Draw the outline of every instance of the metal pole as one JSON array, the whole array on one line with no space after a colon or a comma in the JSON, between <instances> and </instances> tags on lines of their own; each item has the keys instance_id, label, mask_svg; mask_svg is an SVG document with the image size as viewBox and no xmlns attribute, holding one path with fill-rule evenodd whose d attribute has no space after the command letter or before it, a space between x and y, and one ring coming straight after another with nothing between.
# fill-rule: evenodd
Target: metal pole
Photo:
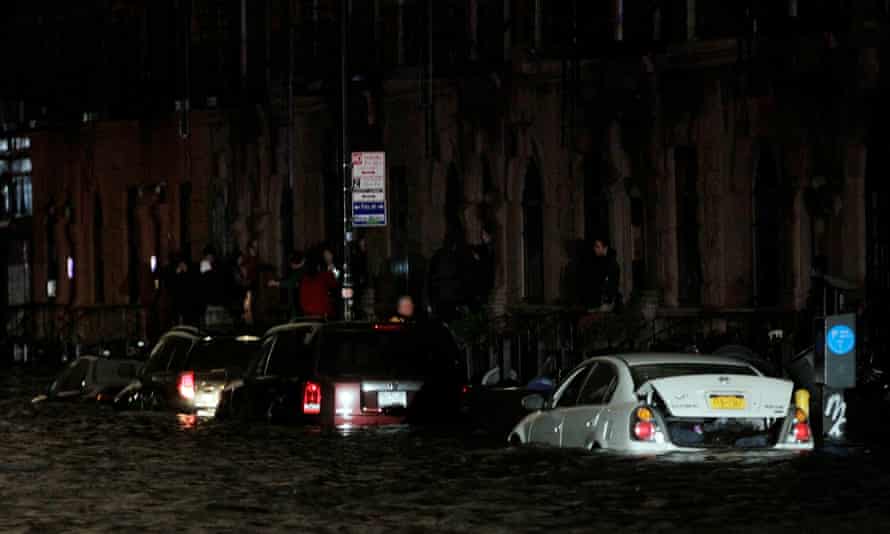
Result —
<instances>
[{"instance_id":1,"label":"metal pole","mask_svg":"<svg viewBox=\"0 0 890 534\"><path fill-rule=\"evenodd\" d=\"M349 7L349 0L341 0L340 7L340 40L341 63L340 67L341 95L341 165L343 193L343 284L342 288L343 306L343 318L348 321L353 319L353 295L350 250L352 235L350 210L351 204L351 157L348 136L348 44L347 40Z\"/></svg>"},{"instance_id":2,"label":"metal pole","mask_svg":"<svg viewBox=\"0 0 890 534\"><path fill-rule=\"evenodd\" d=\"M295 172L294 141L294 63L295 57L294 38L294 17L293 0L288 1L288 42L287 97L288 114L287 131L287 174L282 201L282 255L281 262L282 272L285 272L289 264L289 257L294 246L293 225L293 196Z\"/></svg>"},{"instance_id":3,"label":"metal pole","mask_svg":"<svg viewBox=\"0 0 890 534\"><path fill-rule=\"evenodd\" d=\"M246 94L247 88L247 70L248 66L247 41L247 0L242 0L240 7L240 39L241 43L240 52L240 69L242 92Z\"/></svg>"}]
</instances>

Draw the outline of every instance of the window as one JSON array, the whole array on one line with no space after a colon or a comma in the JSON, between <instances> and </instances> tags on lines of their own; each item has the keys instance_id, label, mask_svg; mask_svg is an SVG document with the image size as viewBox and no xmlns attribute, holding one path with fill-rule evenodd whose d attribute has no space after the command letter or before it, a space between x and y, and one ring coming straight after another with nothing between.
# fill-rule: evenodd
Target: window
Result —
<instances>
[{"instance_id":1,"label":"window","mask_svg":"<svg viewBox=\"0 0 890 534\"><path fill-rule=\"evenodd\" d=\"M388 376L422 377L427 375L428 364L436 360L437 352L433 350L432 344L426 343L415 332L397 331L386 331L334 332L326 334L321 341L320 371L327 375L367 376L371 375Z\"/></svg>"},{"instance_id":2,"label":"window","mask_svg":"<svg viewBox=\"0 0 890 534\"><path fill-rule=\"evenodd\" d=\"M275 337L270 337L263 340L261 347L249 364L245 375L253 377L260 376L265 374L265 369L268 361L268 357L270 352L274 346L275 341Z\"/></svg>"},{"instance_id":3,"label":"window","mask_svg":"<svg viewBox=\"0 0 890 534\"><path fill-rule=\"evenodd\" d=\"M221 339L208 342L201 342L192 352L189 358L188 368L198 371L203 371L215 369L236 369L243 370L247 365L251 357L255 352L258 344L253 342L245 342L232 339Z\"/></svg>"},{"instance_id":4,"label":"window","mask_svg":"<svg viewBox=\"0 0 890 534\"><path fill-rule=\"evenodd\" d=\"M537 163L532 161L529 166L525 178L522 201L523 211L523 249L525 289L525 297L528 302L541 303L544 299L544 249L543 204L543 179L539 171Z\"/></svg>"},{"instance_id":5,"label":"window","mask_svg":"<svg viewBox=\"0 0 890 534\"><path fill-rule=\"evenodd\" d=\"M677 237L678 272L679 276L678 299L680 305L697 306L701 304L701 290L703 279L703 270L699 242L700 230L699 219L698 162L696 149L692 147L676 147L674 155L675 161Z\"/></svg>"},{"instance_id":6,"label":"window","mask_svg":"<svg viewBox=\"0 0 890 534\"><path fill-rule=\"evenodd\" d=\"M589 376L579 396L578 404L589 405L597 405L608 404L617 386L618 376L614 367L610 364L603 362L598 362Z\"/></svg>"},{"instance_id":7,"label":"window","mask_svg":"<svg viewBox=\"0 0 890 534\"><path fill-rule=\"evenodd\" d=\"M173 348L168 368L172 371L179 371L185 369L189 354L193 345L192 341L182 338L174 338L171 342Z\"/></svg>"},{"instance_id":8,"label":"window","mask_svg":"<svg viewBox=\"0 0 890 534\"><path fill-rule=\"evenodd\" d=\"M31 173L33 166L28 153L30 149L30 139L26 137L17 137L9 139L0 139L0 197L0 218L11 218L32 215L32 196Z\"/></svg>"},{"instance_id":9,"label":"window","mask_svg":"<svg viewBox=\"0 0 890 534\"><path fill-rule=\"evenodd\" d=\"M584 380L588 373L590 366L585 366L569 377L564 385L558 391L558 397L554 405L561 408L576 406L580 392L584 384Z\"/></svg>"},{"instance_id":10,"label":"window","mask_svg":"<svg viewBox=\"0 0 890 534\"><path fill-rule=\"evenodd\" d=\"M308 374L312 372L312 359L306 343L306 338L310 328L284 332L278 335L271 353L265 373L270 376L291 377Z\"/></svg>"},{"instance_id":11,"label":"window","mask_svg":"<svg viewBox=\"0 0 890 534\"><path fill-rule=\"evenodd\" d=\"M10 241L8 245L7 254L7 305L14 306L28 304L31 300L31 285L29 251L28 243L25 241Z\"/></svg>"},{"instance_id":12,"label":"window","mask_svg":"<svg viewBox=\"0 0 890 534\"><path fill-rule=\"evenodd\" d=\"M171 339L163 339L154 348L144 369L146 374L154 373L166 370L173 347Z\"/></svg>"},{"instance_id":13,"label":"window","mask_svg":"<svg viewBox=\"0 0 890 534\"><path fill-rule=\"evenodd\" d=\"M84 387L90 366L90 361L86 359L78 359L69 366L69 367L52 386L52 392L55 393L75 391L79 391Z\"/></svg>"}]
</instances>

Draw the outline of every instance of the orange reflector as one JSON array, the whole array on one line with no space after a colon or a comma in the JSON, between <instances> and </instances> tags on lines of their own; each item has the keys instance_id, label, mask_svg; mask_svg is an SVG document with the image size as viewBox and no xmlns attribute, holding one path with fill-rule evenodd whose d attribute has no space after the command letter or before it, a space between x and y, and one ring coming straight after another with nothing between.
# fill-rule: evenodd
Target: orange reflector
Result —
<instances>
[{"instance_id":1,"label":"orange reflector","mask_svg":"<svg viewBox=\"0 0 890 534\"><path fill-rule=\"evenodd\" d=\"M794 416L795 420L799 423L806 422L807 420L807 414L802 409L798 408L795 411Z\"/></svg>"},{"instance_id":2,"label":"orange reflector","mask_svg":"<svg viewBox=\"0 0 890 534\"><path fill-rule=\"evenodd\" d=\"M797 389L794 394L794 403L796 407L804 412L805 418L808 417L809 412L809 408L810 394L806 389Z\"/></svg>"},{"instance_id":3,"label":"orange reflector","mask_svg":"<svg viewBox=\"0 0 890 534\"><path fill-rule=\"evenodd\" d=\"M636 415L639 420L644 421L651 421L653 417L650 409L646 407L641 407L636 410Z\"/></svg>"}]
</instances>

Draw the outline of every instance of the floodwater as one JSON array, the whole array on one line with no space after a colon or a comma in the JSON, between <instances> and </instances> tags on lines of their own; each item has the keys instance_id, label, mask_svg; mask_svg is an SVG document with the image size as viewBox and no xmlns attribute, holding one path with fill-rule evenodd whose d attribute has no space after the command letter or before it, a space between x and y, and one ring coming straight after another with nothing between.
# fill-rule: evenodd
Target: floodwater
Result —
<instances>
[{"instance_id":1,"label":"floodwater","mask_svg":"<svg viewBox=\"0 0 890 534\"><path fill-rule=\"evenodd\" d=\"M699 531L890 532L890 450L863 444L806 455L753 453L675 455L655 458L625 458L609 454L506 448L499 440L458 431L394 429L339 434L264 425L226 424L170 414L119 413L82 405L31 405L30 400L47 381L4 370L0 385L0 532L94 531L99 532L287 531L296 532L508 532L541 531L578 532Z\"/></svg>"}]
</instances>

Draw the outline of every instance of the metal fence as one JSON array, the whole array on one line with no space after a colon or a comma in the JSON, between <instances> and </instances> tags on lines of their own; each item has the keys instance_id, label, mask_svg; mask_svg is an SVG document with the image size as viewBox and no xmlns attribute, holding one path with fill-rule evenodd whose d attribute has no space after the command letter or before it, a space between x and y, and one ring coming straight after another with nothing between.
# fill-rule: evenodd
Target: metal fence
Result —
<instances>
[{"instance_id":1,"label":"metal fence","mask_svg":"<svg viewBox=\"0 0 890 534\"><path fill-rule=\"evenodd\" d=\"M638 310L620 314L592 312L573 308L528 306L509 308L504 315L491 317L484 313L469 315L450 325L464 348L468 378L476 383L489 371L498 367L501 377L523 383L537 376L559 377L586 358L594 355L622 352L660 351L709 353L730 345L740 345L759 355L771 359L776 348L775 339L785 339L790 346L800 326L796 312L776 310L684 311L662 310L647 321Z\"/></svg>"},{"instance_id":2,"label":"metal fence","mask_svg":"<svg viewBox=\"0 0 890 534\"><path fill-rule=\"evenodd\" d=\"M7 307L3 313L4 334L3 339L4 349L15 361L63 357L78 352L80 347L115 341L128 342L147 339L147 312L142 306L69 306L53 304L34 304L28 305Z\"/></svg>"}]
</instances>

